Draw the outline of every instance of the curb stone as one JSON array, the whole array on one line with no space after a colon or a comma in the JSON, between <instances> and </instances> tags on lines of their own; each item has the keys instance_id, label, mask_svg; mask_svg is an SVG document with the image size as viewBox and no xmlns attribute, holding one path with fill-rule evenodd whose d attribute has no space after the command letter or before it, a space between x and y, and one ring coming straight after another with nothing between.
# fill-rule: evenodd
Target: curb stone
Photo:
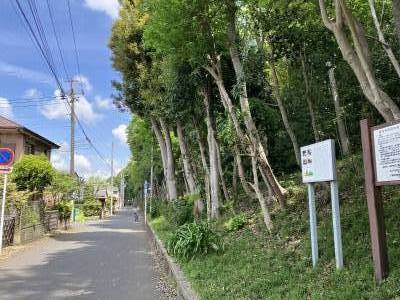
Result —
<instances>
[{"instance_id":1,"label":"curb stone","mask_svg":"<svg viewBox=\"0 0 400 300\"><path fill-rule=\"evenodd\" d=\"M169 255L163 244L159 239L150 224L146 224L151 234L154 241L157 249L162 255L167 264L169 273L175 282L177 287L176 286L177 292L177 296L179 300L200 300L200 298L197 294L192 288L190 284L187 280L182 270L173 260Z\"/></svg>"}]
</instances>

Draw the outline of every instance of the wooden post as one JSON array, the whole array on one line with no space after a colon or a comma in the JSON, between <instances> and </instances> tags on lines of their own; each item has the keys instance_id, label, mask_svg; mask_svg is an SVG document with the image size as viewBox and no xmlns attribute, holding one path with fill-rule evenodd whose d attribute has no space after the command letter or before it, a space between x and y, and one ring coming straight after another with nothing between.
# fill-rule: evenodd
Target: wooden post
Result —
<instances>
[{"instance_id":1,"label":"wooden post","mask_svg":"<svg viewBox=\"0 0 400 300\"><path fill-rule=\"evenodd\" d=\"M365 189L368 205L371 241L373 259L375 275L375 279L378 284L388 276L389 269L385 227L382 194L381 186L376 186L375 181L375 171L373 159L373 148L371 138L371 121L367 119L360 121L362 142L365 177Z\"/></svg>"}]
</instances>

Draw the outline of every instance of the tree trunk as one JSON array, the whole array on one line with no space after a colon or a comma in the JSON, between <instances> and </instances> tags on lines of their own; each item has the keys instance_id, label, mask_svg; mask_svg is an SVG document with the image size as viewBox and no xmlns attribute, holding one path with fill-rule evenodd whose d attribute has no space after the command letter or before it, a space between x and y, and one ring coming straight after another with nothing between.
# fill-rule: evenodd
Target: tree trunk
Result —
<instances>
[{"instance_id":1,"label":"tree trunk","mask_svg":"<svg viewBox=\"0 0 400 300\"><path fill-rule=\"evenodd\" d=\"M272 231L273 227L272 221L271 218L266 201L263 195L260 190L259 185L258 174L258 170L257 163L255 155L251 157L252 166L253 178L254 182L253 187L259 201L261 208L263 214L264 222L270 232Z\"/></svg>"},{"instance_id":2,"label":"tree trunk","mask_svg":"<svg viewBox=\"0 0 400 300\"><path fill-rule=\"evenodd\" d=\"M221 158L220 149L218 141L215 139L218 163L218 170L221 187L224 195L225 200L228 201L230 198L229 193L227 188L223 171Z\"/></svg>"},{"instance_id":3,"label":"tree trunk","mask_svg":"<svg viewBox=\"0 0 400 300\"><path fill-rule=\"evenodd\" d=\"M183 161L184 171L185 176L189 191L190 194L196 194L198 191L194 175L190 161L188 153L188 148L186 143L183 129L180 122L178 120L177 125L177 134L179 142L182 160Z\"/></svg>"},{"instance_id":4,"label":"tree trunk","mask_svg":"<svg viewBox=\"0 0 400 300\"><path fill-rule=\"evenodd\" d=\"M370 54L365 31L360 23L348 9L343 0L337 0L334 2L336 15L336 22L332 22L328 16L325 4L325 0L319 0L322 18L324 25L333 32L343 56L352 69L358 80L362 90L365 96L368 100L379 112L387 122L389 122L400 118L400 111L398 107L393 101L378 85L371 62Z\"/></svg>"},{"instance_id":5,"label":"tree trunk","mask_svg":"<svg viewBox=\"0 0 400 300\"><path fill-rule=\"evenodd\" d=\"M258 163L260 163L266 174L273 191L280 200L281 205L284 206L286 201L285 197L286 191L279 183L276 178L269 163L259 135L256 127L253 121L248 100L246 84L245 78L236 43L237 38L235 22L235 14L236 8L234 2L227 1L228 8L230 9L228 28L229 49L232 62L235 70L236 80L240 89L240 104L242 114L246 128L246 136L242 130L240 124L236 115L236 111L223 83L221 67L219 57L214 57L211 61L211 66L204 67L213 77L218 87L222 102L228 114L234 125L238 137L243 147L251 147L257 156Z\"/></svg>"},{"instance_id":6,"label":"tree trunk","mask_svg":"<svg viewBox=\"0 0 400 300\"><path fill-rule=\"evenodd\" d=\"M400 0L392 0L392 10L395 29L397 35L398 43L400 43Z\"/></svg>"},{"instance_id":7,"label":"tree trunk","mask_svg":"<svg viewBox=\"0 0 400 300\"><path fill-rule=\"evenodd\" d=\"M207 219L210 220L211 218L211 205L210 184L210 174L208 165L206 157L206 150L198 128L196 126L196 131L199 147L200 153L204 174L204 181L205 187L204 187L206 195L206 197Z\"/></svg>"},{"instance_id":8,"label":"tree trunk","mask_svg":"<svg viewBox=\"0 0 400 300\"><path fill-rule=\"evenodd\" d=\"M318 142L320 139L320 137L317 125L315 112L314 110L312 98L311 93L311 89L306 67L305 62L305 57L301 54L300 56L304 81L306 92L306 99L310 116L311 120L311 123L313 130L315 142Z\"/></svg>"},{"instance_id":9,"label":"tree trunk","mask_svg":"<svg viewBox=\"0 0 400 300\"><path fill-rule=\"evenodd\" d=\"M156 136L157 141L159 145L163 167L164 178L167 179L168 175L167 174L167 151L163 135L158 123L154 118L151 118L151 122L153 131Z\"/></svg>"},{"instance_id":10,"label":"tree trunk","mask_svg":"<svg viewBox=\"0 0 400 300\"><path fill-rule=\"evenodd\" d=\"M203 100L206 112L207 136L208 145L209 151L209 175L210 191L211 213L211 219L218 219L220 215L219 214L219 199L218 192L219 188L218 175L218 157L215 137L214 122L212 112L210 106L210 98L209 91L203 91Z\"/></svg>"},{"instance_id":11,"label":"tree trunk","mask_svg":"<svg viewBox=\"0 0 400 300\"><path fill-rule=\"evenodd\" d=\"M256 199L256 195L252 192L250 185L246 179L245 171L244 171L242 159L238 148L236 145L234 150L235 152L235 159L237 166L238 174L242 187L244 191L250 198L255 199Z\"/></svg>"},{"instance_id":12,"label":"tree trunk","mask_svg":"<svg viewBox=\"0 0 400 300\"><path fill-rule=\"evenodd\" d=\"M387 42L382 31L380 22L379 21L376 12L375 7L374 0L368 0L375 27L377 31L379 40L388 56L399 78L400 78L400 65L394 54L392 49L388 43Z\"/></svg>"},{"instance_id":13,"label":"tree trunk","mask_svg":"<svg viewBox=\"0 0 400 300\"><path fill-rule=\"evenodd\" d=\"M339 95L338 91L335 76L334 69L333 67L329 69L329 78L332 92L335 110L336 116L337 126L338 124L339 139L341 144L342 152L343 150L343 155L348 155L350 151L350 144L345 125L343 118L344 113L343 109L340 105L339 99Z\"/></svg>"},{"instance_id":14,"label":"tree trunk","mask_svg":"<svg viewBox=\"0 0 400 300\"><path fill-rule=\"evenodd\" d=\"M269 64L270 62L271 70L271 74L273 85L274 95L278 105L281 115L284 126L288 134L292 144L297 164L300 166L301 159L300 152L300 148L297 141L297 138L292 127L291 127L286 109L283 103L280 91L280 86L276 69L275 63L271 57Z\"/></svg>"},{"instance_id":15,"label":"tree trunk","mask_svg":"<svg viewBox=\"0 0 400 300\"><path fill-rule=\"evenodd\" d=\"M232 177L232 194L234 199L238 198L237 197L237 166L236 155L234 158L233 172Z\"/></svg>"},{"instance_id":16,"label":"tree trunk","mask_svg":"<svg viewBox=\"0 0 400 300\"><path fill-rule=\"evenodd\" d=\"M167 175L166 182L170 200L173 200L177 198L176 180L175 177L175 162L173 154L171 139L170 135L170 131L168 127L163 119L160 119L160 123L163 131L165 141L167 157Z\"/></svg>"}]
</instances>

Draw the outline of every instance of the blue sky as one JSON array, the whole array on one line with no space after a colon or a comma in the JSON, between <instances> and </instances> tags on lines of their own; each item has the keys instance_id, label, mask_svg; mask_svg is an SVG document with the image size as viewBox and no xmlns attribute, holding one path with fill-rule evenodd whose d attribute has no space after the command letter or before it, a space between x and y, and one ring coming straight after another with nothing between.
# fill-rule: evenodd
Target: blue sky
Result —
<instances>
[{"instance_id":1,"label":"blue sky","mask_svg":"<svg viewBox=\"0 0 400 300\"><path fill-rule=\"evenodd\" d=\"M79 93L83 88L85 92L79 99L77 106L77 115L94 144L106 158L110 159L112 139L115 144L115 167L117 171L128 162L130 154L126 142L125 129L130 119L130 114L119 112L113 105L110 97L113 92L111 81L119 79L119 75L112 68L110 59L111 55L107 45L113 20L118 15L118 0L70 0L80 64L80 75L77 69L71 29L69 21L66 0L49 0L56 26L68 75L79 79L83 83L75 86ZM69 118L64 104L61 100L50 98L57 94L55 82L38 51L29 37L27 30L11 4L15 1L2 1L0 12L0 114L7 116L62 146L61 150L53 153L53 164L60 169L67 169L69 164ZM85 142L81 130L77 128L77 149L76 166L78 174L86 176L97 175L106 176L109 172L109 168ZM37 0L38 10L59 74L63 81L65 90L68 86L67 77L64 73L52 29L46 0Z\"/></svg>"}]
</instances>

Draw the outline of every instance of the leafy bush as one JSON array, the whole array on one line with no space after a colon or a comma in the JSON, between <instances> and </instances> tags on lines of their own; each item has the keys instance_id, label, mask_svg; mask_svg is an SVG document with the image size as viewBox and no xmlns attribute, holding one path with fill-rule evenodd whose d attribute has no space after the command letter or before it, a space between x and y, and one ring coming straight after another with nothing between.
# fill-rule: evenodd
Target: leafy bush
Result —
<instances>
[{"instance_id":1,"label":"leafy bush","mask_svg":"<svg viewBox=\"0 0 400 300\"><path fill-rule=\"evenodd\" d=\"M183 196L176 199L169 203L168 204L165 209L166 210L165 214L168 221L173 223L179 226L184 224L194 222L193 209L193 199L188 196Z\"/></svg>"},{"instance_id":2,"label":"leafy bush","mask_svg":"<svg viewBox=\"0 0 400 300\"><path fill-rule=\"evenodd\" d=\"M52 166L46 156L42 155L24 155L19 161L15 163L14 168L12 174L12 181L15 183L18 190L21 191L25 190L30 191L37 191L42 192L45 188L51 184L55 175L55 172Z\"/></svg>"},{"instance_id":3,"label":"leafy bush","mask_svg":"<svg viewBox=\"0 0 400 300\"><path fill-rule=\"evenodd\" d=\"M159 217L162 213L163 207L164 205L161 199L157 198L153 198L152 200L151 198L151 207L148 207L150 215L151 218L153 219Z\"/></svg>"},{"instance_id":4,"label":"leafy bush","mask_svg":"<svg viewBox=\"0 0 400 300\"><path fill-rule=\"evenodd\" d=\"M231 218L226 222L224 224L225 229L231 232L237 231L243 228L248 223L247 216L244 214L240 214Z\"/></svg>"},{"instance_id":5,"label":"leafy bush","mask_svg":"<svg viewBox=\"0 0 400 300\"><path fill-rule=\"evenodd\" d=\"M100 201L94 198L90 199L87 199L84 203L82 207L83 212L84 216L88 217L95 216L99 216L101 212L101 208L102 209Z\"/></svg>"},{"instance_id":6,"label":"leafy bush","mask_svg":"<svg viewBox=\"0 0 400 300\"><path fill-rule=\"evenodd\" d=\"M70 219L72 212L72 204L68 201L62 201L56 204L56 209L58 210L59 214L59 219L62 221L66 221L69 219Z\"/></svg>"},{"instance_id":7,"label":"leafy bush","mask_svg":"<svg viewBox=\"0 0 400 300\"><path fill-rule=\"evenodd\" d=\"M76 221L80 222L81 223L85 223L86 219L86 218L83 211L80 210L78 214L76 216Z\"/></svg>"},{"instance_id":8,"label":"leafy bush","mask_svg":"<svg viewBox=\"0 0 400 300\"><path fill-rule=\"evenodd\" d=\"M30 206L26 206L21 212L20 221L22 225L22 227L28 227L28 226L40 224L40 216L39 212L34 209L34 208Z\"/></svg>"},{"instance_id":9,"label":"leafy bush","mask_svg":"<svg viewBox=\"0 0 400 300\"><path fill-rule=\"evenodd\" d=\"M209 223L202 222L200 223L191 223L182 225L172 234L167 243L168 252L179 259L190 260L195 257L212 253L217 253L223 251L223 246L222 239L218 233L213 229Z\"/></svg>"}]
</instances>

